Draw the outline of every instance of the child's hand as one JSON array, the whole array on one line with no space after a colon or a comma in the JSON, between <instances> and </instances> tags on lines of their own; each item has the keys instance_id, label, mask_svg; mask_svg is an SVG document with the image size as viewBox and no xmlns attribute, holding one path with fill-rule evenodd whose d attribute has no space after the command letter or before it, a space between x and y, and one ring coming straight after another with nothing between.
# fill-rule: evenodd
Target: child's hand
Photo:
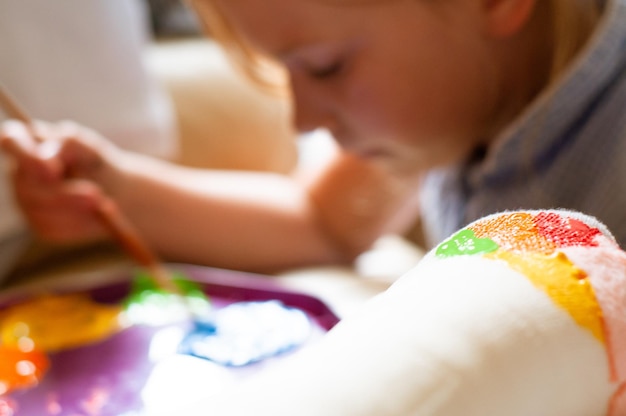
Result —
<instances>
[{"instance_id":1,"label":"child's hand","mask_svg":"<svg viewBox=\"0 0 626 416\"><path fill-rule=\"evenodd\" d=\"M102 187L108 176L108 172L114 169L107 159L113 159L113 153L119 150L92 131L71 123L50 124L38 122L31 126L15 121L9 121L2 124L0 130L0 144L13 163L9 171L16 199L25 217L35 232L43 239L63 243L81 242L103 238L105 233L95 214L95 208L103 196Z\"/></svg>"}]
</instances>

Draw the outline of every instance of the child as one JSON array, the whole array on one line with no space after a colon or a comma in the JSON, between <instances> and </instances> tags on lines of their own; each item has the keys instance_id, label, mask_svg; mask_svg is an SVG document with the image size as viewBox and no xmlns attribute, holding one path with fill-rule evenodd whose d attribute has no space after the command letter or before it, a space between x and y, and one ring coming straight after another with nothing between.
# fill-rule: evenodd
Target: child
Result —
<instances>
[{"instance_id":1,"label":"child","mask_svg":"<svg viewBox=\"0 0 626 416\"><path fill-rule=\"evenodd\" d=\"M503 209L564 207L594 214L614 232L619 243L626 245L626 111L626 52L626 0L601 1L589 0L400 0L396 1L240 0L194 0L194 4L214 35L251 74L261 78L267 58L286 70L294 106L294 123L301 131L326 127L344 150L313 180L302 182L296 177L237 172L197 171L180 168L117 149L90 130L70 124L37 125L37 135L47 139L37 145L26 127L14 121L3 126L4 148L15 157L18 166L13 175L16 193L27 218L40 235L59 242L103 238L105 234L92 213L104 194L115 199L158 252L173 260L263 271L308 264L350 261L385 231L406 229L419 210L429 243L434 244L466 222ZM421 210L415 208L415 194L420 198Z\"/></svg>"}]
</instances>

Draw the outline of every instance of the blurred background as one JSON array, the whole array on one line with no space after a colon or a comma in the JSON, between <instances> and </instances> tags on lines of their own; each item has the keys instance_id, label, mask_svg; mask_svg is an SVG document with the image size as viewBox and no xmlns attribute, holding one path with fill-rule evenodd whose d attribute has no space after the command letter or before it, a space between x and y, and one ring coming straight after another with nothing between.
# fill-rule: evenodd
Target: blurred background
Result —
<instances>
[{"instance_id":1,"label":"blurred background","mask_svg":"<svg viewBox=\"0 0 626 416\"><path fill-rule=\"evenodd\" d=\"M279 97L260 90L231 66L221 49L201 31L199 22L181 0L0 0L0 82L34 118L52 121L69 119L94 128L121 147L167 159L192 167L256 170L288 173L297 163L297 146L289 121L290 107L287 97ZM6 175L0 174L0 283L17 262L32 264L32 249L24 260L23 251L32 241L13 199ZM0 171L8 171L10 162L0 153ZM36 249L34 259L38 261L42 250ZM0 121L7 117L0 110Z\"/></svg>"}]
</instances>

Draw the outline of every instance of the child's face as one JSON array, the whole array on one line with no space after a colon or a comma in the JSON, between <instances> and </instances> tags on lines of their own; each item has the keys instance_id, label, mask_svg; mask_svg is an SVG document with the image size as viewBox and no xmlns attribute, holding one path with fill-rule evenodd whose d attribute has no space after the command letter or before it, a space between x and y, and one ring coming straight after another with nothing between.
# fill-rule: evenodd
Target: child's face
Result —
<instances>
[{"instance_id":1,"label":"child's face","mask_svg":"<svg viewBox=\"0 0 626 416\"><path fill-rule=\"evenodd\" d=\"M397 167L411 170L456 161L490 133L489 120L498 103L499 70L492 56L487 38L481 30L480 2L473 0L387 0L365 1L343 0L217 0L236 30L255 47L278 60L288 69L295 105L294 122L301 131L322 127L328 128L346 150L367 157L390 161Z\"/></svg>"}]
</instances>

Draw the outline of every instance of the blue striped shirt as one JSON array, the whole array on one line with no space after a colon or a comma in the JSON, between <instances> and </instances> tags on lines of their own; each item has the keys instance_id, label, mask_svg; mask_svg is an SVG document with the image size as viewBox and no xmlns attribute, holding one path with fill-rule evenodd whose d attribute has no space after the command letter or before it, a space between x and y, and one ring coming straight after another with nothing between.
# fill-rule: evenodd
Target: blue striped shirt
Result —
<instances>
[{"instance_id":1,"label":"blue striped shirt","mask_svg":"<svg viewBox=\"0 0 626 416\"><path fill-rule=\"evenodd\" d=\"M564 75L533 102L527 110L496 139L480 161L434 171L427 175L422 195L422 215L427 242L434 245L462 226L485 215L504 210L561 208L575 210L594 216L607 225L622 247L626 247L626 0L615 0L607 3L604 15L590 42Z\"/></svg>"}]
</instances>

